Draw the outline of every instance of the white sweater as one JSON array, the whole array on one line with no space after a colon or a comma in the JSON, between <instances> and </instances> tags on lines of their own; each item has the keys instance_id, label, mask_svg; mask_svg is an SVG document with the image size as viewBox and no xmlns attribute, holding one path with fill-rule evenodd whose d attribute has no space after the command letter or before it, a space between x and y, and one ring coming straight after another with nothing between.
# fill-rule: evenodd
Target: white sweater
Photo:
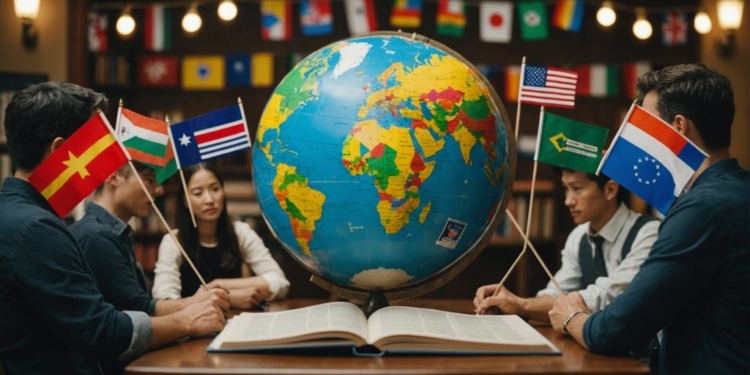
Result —
<instances>
[{"instance_id":1,"label":"white sweater","mask_svg":"<svg viewBox=\"0 0 750 375\"><path fill-rule=\"evenodd\" d=\"M271 295L270 299L283 298L288 292L290 284L283 272L272 256L260 237L250 227L246 222L234 222L234 227L239 243L239 248L245 263L249 265L254 275L261 276L267 281ZM159 248L158 258L155 267L155 278L152 293L154 298L161 299L176 299L181 298L181 287L180 270L183 260L182 254L169 234L165 234Z\"/></svg>"}]
</instances>

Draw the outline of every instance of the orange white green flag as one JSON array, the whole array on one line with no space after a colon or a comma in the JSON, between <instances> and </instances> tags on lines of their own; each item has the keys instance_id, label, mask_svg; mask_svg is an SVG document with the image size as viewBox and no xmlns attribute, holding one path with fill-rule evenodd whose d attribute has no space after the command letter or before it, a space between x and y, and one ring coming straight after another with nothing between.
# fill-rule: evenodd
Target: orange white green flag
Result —
<instances>
[{"instance_id":1,"label":"orange white green flag","mask_svg":"<svg viewBox=\"0 0 750 375\"><path fill-rule=\"evenodd\" d=\"M127 152L117 140L108 121L101 112L97 112L94 116L83 125L33 171L29 177L29 181L45 198L60 217L64 217L68 213L80 202L107 179L113 173L128 162Z\"/></svg>"},{"instance_id":2,"label":"orange white green flag","mask_svg":"<svg viewBox=\"0 0 750 375\"><path fill-rule=\"evenodd\" d=\"M147 117L122 107L119 107L118 111L117 136L129 153L133 160L158 166L164 167L167 161L165 157L169 140L166 122Z\"/></svg>"}]
</instances>

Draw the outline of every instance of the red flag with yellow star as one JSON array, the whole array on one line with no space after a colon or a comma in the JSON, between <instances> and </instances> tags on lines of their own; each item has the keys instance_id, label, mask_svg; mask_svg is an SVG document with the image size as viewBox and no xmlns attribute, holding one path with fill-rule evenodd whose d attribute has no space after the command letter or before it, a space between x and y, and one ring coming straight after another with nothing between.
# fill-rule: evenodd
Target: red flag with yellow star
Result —
<instances>
[{"instance_id":1,"label":"red flag with yellow star","mask_svg":"<svg viewBox=\"0 0 750 375\"><path fill-rule=\"evenodd\" d=\"M116 139L106 117L99 111L70 137L32 172L28 180L47 200L59 216L63 217L88 195L104 182L104 180L126 163L129 159L124 149Z\"/></svg>"}]
</instances>

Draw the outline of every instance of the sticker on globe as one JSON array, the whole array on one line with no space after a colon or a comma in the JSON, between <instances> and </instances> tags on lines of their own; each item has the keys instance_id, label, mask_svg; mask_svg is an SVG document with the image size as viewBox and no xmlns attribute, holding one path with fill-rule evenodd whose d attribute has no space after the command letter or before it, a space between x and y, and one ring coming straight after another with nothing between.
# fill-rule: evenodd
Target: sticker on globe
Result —
<instances>
[{"instance_id":1,"label":"sticker on globe","mask_svg":"<svg viewBox=\"0 0 750 375\"><path fill-rule=\"evenodd\" d=\"M458 243L467 225L467 224L456 220L451 218L448 218L440 236L436 242L436 244L447 248L454 249Z\"/></svg>"}]
</instances>

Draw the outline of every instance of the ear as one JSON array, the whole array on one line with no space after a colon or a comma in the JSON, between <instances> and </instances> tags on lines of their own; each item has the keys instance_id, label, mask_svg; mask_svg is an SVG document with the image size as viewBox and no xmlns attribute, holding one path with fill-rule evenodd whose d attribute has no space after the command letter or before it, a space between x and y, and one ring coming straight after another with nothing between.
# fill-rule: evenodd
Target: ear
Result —
<instances>
[{"instance_id":1,"label":"ear","mask_svg":"<svg viewBox=\"0 0 750 375\"><path fill-rule=\"evenodd\" d=\"M118 187L120 180L120 176L118 172L115 172L106 178L105 183L110 185L114 187Z\"/></svg>"},{"instance_id":2,"label":"ear","mask_svg":"<svg viewBox=\"0 0 750 375\"><path fill-rule=\"evenodd\" d=\"M54 152L56 150L62 145L65 140L65 138L60 137L56 137L52 142L50 148L50 154Z\"/></svg>"},{"instance_id":3,"label":"ear","mask_svg":"<svg viewBox=\"0 0 750 375\"><path fill-rule=\"evenodd\" d=\"M605 200L610 201L615 200L619 191L619 184L614 181L615 180L610 180L605 183L604 189Z\"/></svg>"},{"instance_id":4,"label":"ear","mask_svg":"<svg viewBox=\"0 0 750 375\"><path fill-rule=\"evenodd\" d=\"M688 136L690 125L692 124L689 119L688 119L683 115L679 114L675 116L675 117L672 124L675 129L682 134L686 136Z\"/></svg>"}]
</instances>

